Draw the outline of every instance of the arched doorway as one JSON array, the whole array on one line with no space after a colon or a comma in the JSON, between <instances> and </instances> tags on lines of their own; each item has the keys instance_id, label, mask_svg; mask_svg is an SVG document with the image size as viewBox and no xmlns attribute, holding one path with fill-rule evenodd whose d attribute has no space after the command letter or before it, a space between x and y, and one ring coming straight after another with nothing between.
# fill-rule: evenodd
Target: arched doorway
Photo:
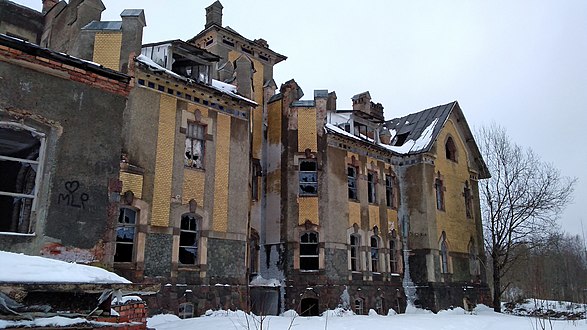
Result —
<instances>
[{"instance_id":1,"label":"arched doorway","mask_svg":"<svg viewBox=\"0 0 587 330\"><path fill-rule=\"evenodd\" d=\"M303 298L300 303L300 316L319 316L319 300L316 298Z\"/></svg>"}]
</instances>

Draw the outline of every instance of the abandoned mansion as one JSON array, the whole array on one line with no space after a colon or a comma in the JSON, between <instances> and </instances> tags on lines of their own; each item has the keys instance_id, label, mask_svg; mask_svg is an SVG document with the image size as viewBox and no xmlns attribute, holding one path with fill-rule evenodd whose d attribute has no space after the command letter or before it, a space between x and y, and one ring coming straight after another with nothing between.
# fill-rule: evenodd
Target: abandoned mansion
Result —
<instances>
[{"instance_id":1,"label":"abandoned mansion","mask_svg":"<svg viewBox=\"0 0 587 330\"><path fill-rule=\"evenodd\" d=\"M383 108L366 90L352 97L352 108L338 108L336 92L321 89L305 94L294 79L279 84L273 80L274 66L287 59L261 39L250 40L222 23L223 6L218 0L205 9L205 26L190 39L142 44L145 13L135 8L122 11L120 21L100 21L105 7L101 0L44 0L42 13L7 0L0 0L0 250L95 265L114 271L135 283L161 283L160 291L143 296L151 313L166 311L186 316L199 315L208 309L235 308L273 315L292 308L302 315L314 315L341 305L363 315L371 308L384 315L390 308L402 313L409 302L435 311L462 303L464 297L489 304L478 183L490 176L462 110L456 101L392 119L385 119Z\"/></svg>"}]
</instances>

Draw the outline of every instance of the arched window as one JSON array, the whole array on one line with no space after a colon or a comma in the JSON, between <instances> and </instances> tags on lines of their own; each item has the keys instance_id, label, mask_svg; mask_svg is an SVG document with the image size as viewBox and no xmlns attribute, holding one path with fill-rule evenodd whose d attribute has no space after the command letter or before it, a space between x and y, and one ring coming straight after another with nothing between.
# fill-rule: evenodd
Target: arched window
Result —
<instances>
[{"instance_id":1,"label":"arched window","mask_svg":"<svg viewBox=\"0 0 587 330\"><path fill-rule=\"evenodd\" d=\"M390 265L390 272L393 273L398 273L398 269L397 248L397 241L395 238L391 238L389 242Z\"/></svg>"},{"instance_id":2,"label":"arched window","mask_svg":"<svg viewBox=\"0 0 587 330\"><path fill-rule=\"evenodd\" d=\"M308 271L319 270L319 253L318 232L306 232L301 235L300 240L300 254L299 258L300 262L300 270Z\"/></svg>"},{"instance_id":3,"label":"arched window","mask_svg":"<svg viewBox=\"0 0 587 330\"><path fill-rule=\"evenodd\" d=\"M435 180L436 201L436 205L438 210L442 210L443 211L445 210L444 193L444 186L443 181L440 177L440 172L439 175Z\"/></svg>"},{"instance_id":4,"label":"arched window","mask_svg":"<svg viewBox=\"0 0 587 330\"><path fill-rule=\"evenodd\" d=\"M35 201L41 176L36 174L41 170L42 165L41 161L44 141L44 135L31 128L16 123L0 122L0 171L1 175L0 186L0 232L32 233L33 222L31 216L35 208Z\"/></svg>"},{"instance_id":5,"label":"arched window","mask_svg":"<svg viewBox=\"0 0 587 330\"><path fill-rule=\"evenodd\" d=\"M133 209L126 207L120 207L118 222L116 228L116 247L114 259L114 262L132 262L134 258L137 212Z\"/></svg>"},{"instance_id":6,"label":"arched window","mask_svg":"<svg viewBox=\"0 0 587 330\"><path fill-rule=\"evenodd\" d=\"M350 237L350 255L351 267L351 271L360 271L360 236L357 234L351 234Z\"/></svg>"},{"instance_id":7,"label":"arched window","mask_svg":"<svg viewBox=\"0 0 587 330\"><path fill-rule=\"evenodd\" d=\"M380 271L379 268L379 238L376 236L371 236L370 244L371 248L371 270L376 273Z\"/></svg>"},{"instance_id":8,"label":"arched window","mask_svg":"<svg viewBox=\"0 0 587 330\"><path fill-rule=\"evenodd\" d=\"M457 151L456 146L452 137L448 137L448 138L445 144L445 148L446 158L454 162L457 162Z\"/></svg>"},{"instance_id":9,"label":"arched window","mask_svg":"<svg viewBox=\"0 0 587 330\"><path fill-rule=\"evenodd\" d=\"M362 298L357 298L359 299L355 299L355 307L354 305L355 313L358 315L363 315L364 313L364 299Z\"/></svg>"},{"instance_id":10,"label":"arched window","mask_svg":"<svg viewBox=\"0 0 587 330\"><path fill-rule=\"evenodd\" d=\"M352 200L358 200L357 189L357 176L358 170L356 167L352 166L347 166L347 174L348 194L348 198Z\"/></svg>"},{"instance_id":11,"label":"arched window","mask_svg":"<svg viewBox=\"0 0 587 330\"><path fill-rule=\"evenodd\" d=\"M448 245L446 237L446 234L443 230L441 237L440 249L441 265L441 273L449 273L449 262L448 257L449 259L448 250Z\"/></svg>"},{"instance_id":12,"label":"arched window","mask_svg":"<svg viewBox=\"0 0 587 330\"><path fill-rule=\"evenodd\" d=\"M186 214L182 215L180 229L180 236L179 259L180 264L189 265L196 264L198 253L198 225L196 215L189 213Z\"/></svg>"},{"instance_id":13,"label":"arched window","mask_svg":"<svg viewBox=\"0 0 587 330\"><path fill-rule=\"evenodd\" d=\"M473 210L472 201L473 199L470 187L468 181L465 182L464 190L463 194L464 198L466 213L467 218L473 218Z\"/></svg>"},{"instance_id":14,"label":"arched window","mask_svg":"<svg viewBox=\"0 0 587 330\"><path fill-rule=\"evenodd\" d=\"M317 164L315 159L304 159L300 160L299 167L299 196L316 196L318 192L317 169Z\"/></svg>"},{"instance_id":15,"label":"arched window","mask_svg":"<svg viewBox=\"0 0 587 330\"><path fill-rule=\"evenodd\" d=\"M188 318L192 318L194 313L194 307L193 303L181 303L180 305L179 303L178 314L179 318L184 319Z\"/></svg>"}]
</instances>

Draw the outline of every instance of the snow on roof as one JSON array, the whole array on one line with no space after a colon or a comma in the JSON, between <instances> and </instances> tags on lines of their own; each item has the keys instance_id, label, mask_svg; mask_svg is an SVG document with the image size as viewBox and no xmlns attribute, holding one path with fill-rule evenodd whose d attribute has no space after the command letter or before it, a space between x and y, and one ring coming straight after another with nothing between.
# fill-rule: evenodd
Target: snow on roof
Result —
<instances>
[{"instance_id":1,"label":"snow on roof","mask_svg":"<svg viewBox=\"0 0 587 330\"><path fill-rule=\"evenodd\" d=\"M0 269L9 270L0 272L0 282L21 283L100 283L104 284L117 283L131 283L130 281L118 275L101 268L85 265L65 262L47 258L0 251Z\"/></svg>"},{"instance_id":2,"label":"snow on roof","mask_svg":"<svg viewBox=\"0 0 587 330\"><path fill-rule=\"evenodd\" d=\"M404 154L412 153L420 151L426 149L432 141L433 134L435 126L439 122L437 117L431 124L424 129L419 137L415 140L411 139L407 141L401 146L392 146L387 144L381 143L379 145L387 149L397 153Z\"/></svg>"},{"instance_id":3,"label":"snow on roof","mask_svg":"<svg viewBox=\"0 0 587 330\"><path fill-rule=\"evenodd\" d=\"M237 90L236 86L221 82L217 80L212 79L212 85L206 85L232 97L240 99L256 105L259 105L254 101L244 97L237 94ZM148 57L142 54L138 56L137 55L136 60L149 66L158 71L162 71L169 75L181 80L194 83L195 80L182 76L170 70L169 70L158 64Z\"/></svg>"}]
</instances>

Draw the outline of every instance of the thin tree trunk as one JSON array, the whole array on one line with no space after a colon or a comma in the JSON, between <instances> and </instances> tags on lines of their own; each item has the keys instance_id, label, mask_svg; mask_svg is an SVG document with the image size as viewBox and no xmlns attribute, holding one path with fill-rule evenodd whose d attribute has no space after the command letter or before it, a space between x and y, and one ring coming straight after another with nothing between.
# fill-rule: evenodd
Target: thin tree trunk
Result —
<instances>
[{"instance_id":1,"label":"thin tree trunk","mask_svg":"<svg viewBox=\"0 0 587 330\"><path fill-rule=\"evenodd\" d=\"M501 312L501 304L500 300L501 296L501 280L499 263L496 256L492 256L493 278L493 306L495 312Z\"/></svg>"}]
</instances>

